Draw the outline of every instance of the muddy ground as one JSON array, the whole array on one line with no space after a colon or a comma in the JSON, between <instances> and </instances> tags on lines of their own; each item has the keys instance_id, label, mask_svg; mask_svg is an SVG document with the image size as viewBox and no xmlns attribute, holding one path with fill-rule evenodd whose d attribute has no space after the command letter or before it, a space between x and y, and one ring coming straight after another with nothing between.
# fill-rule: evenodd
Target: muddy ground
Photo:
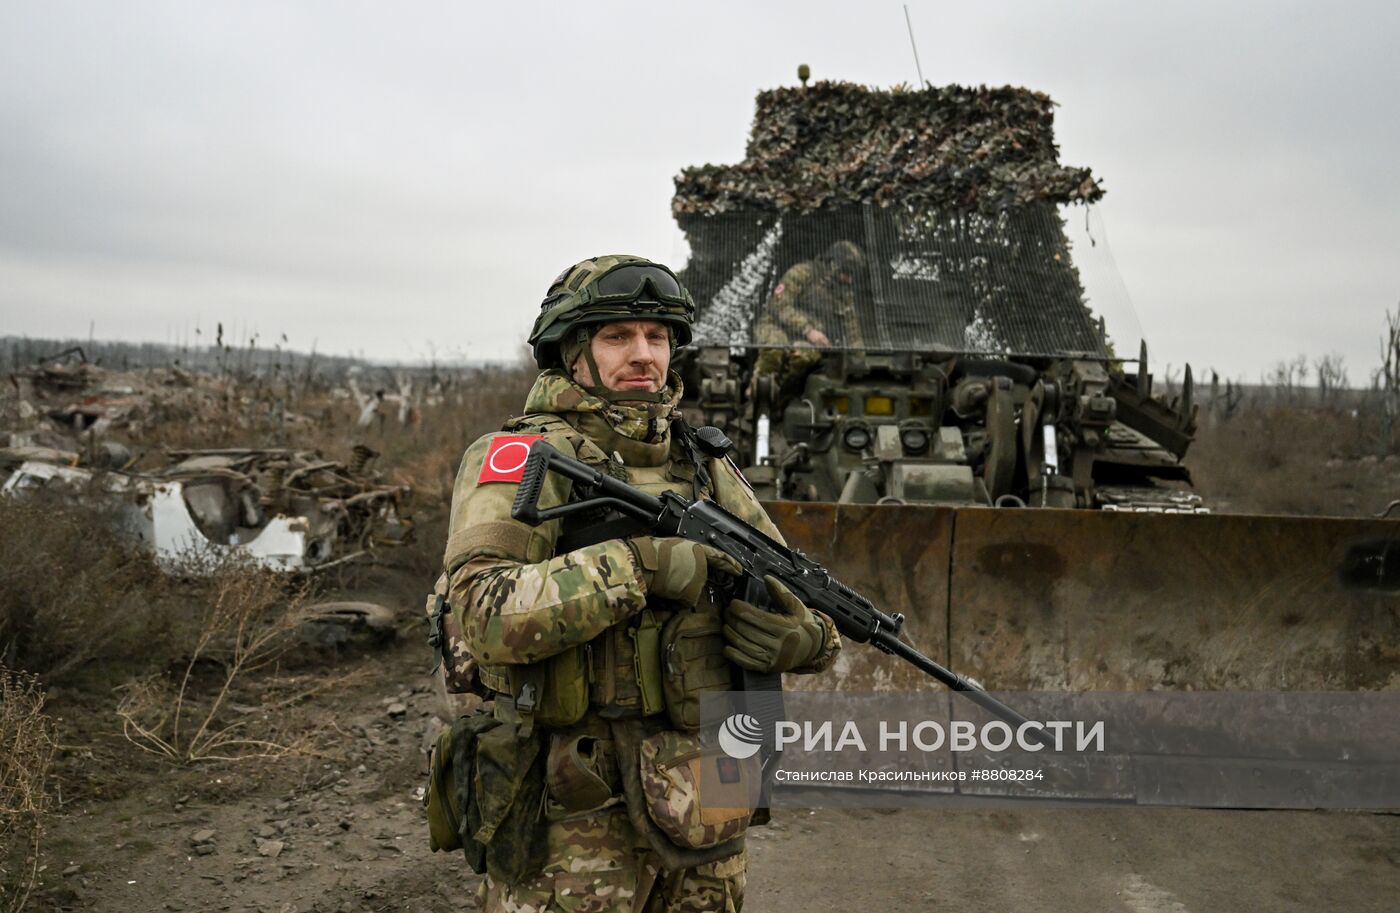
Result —
<instances>
[{"instance_id":1,"label":"muddy ground","mask_svg":"<svg viewBox=\"0 0 1400 913\"><path fill-rule=\"evenodd\" d=\"M394 604L402 618L400 637L388 644L352 646L312 657L331 673L365 672L355 685L316 697L310 715L330 730L316 754L271 761L180 767L143 754L120 736L109 696L80 691L54 694L49 707L68 733L57 767L68 794L48 833L44 884L30 907L37 910L160 911L456 911L475 908L475 879L459 855L429 854L419 800L427 743L444 722L417 613L416 577L385 571L347 594ZM1260 910L1394 910L1400 894L1400 815L1057 807L1031 804L1017 807L899 810L780 809L772 826L753 833L747 910L781 913L830 909L999 911L1029 909L1048 911L1122 910L1137 913Z\"/></svg>"}]
</instances>

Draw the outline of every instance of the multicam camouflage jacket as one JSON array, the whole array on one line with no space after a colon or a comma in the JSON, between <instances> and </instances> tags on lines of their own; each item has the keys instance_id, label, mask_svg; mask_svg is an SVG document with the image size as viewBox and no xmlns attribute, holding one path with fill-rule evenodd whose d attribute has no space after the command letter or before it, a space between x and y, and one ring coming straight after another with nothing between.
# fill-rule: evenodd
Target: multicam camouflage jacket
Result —
<instances>
[{"instance_id":1,"label":"multicam camouflage jacket","mask_svg":"<svg viewBox=\"0 0 1400 913\"><path fill-rule=\"evenodd\" d=\"M823 332L835 347L862 348L863 340L851 284L839 281L831 268L817 260L795 264L785 272L775 288L758 320L754 339L758 345L784 347L796 343L807 343L806 334L813 329Z\"/></svg>"},{"instance_id":2,"label":"multicam camouflage jacket","mask_svg":"<svg viewBox=\"0 0 1400 913\"><path fill-rule=\"evenodd\" d=\"M484 666L534 663L590 641L640 611L647 603L645 585L631 549L618 538L555 554L561 523L554 520L533 528L510 517L517 483L482 481L485 460L499 434L479 438L466 452L457 477L444 562L451 613L475 659ZM672 372L662 402L637 406L610 403L591 395L557 370L542 372L526 400L525 415L506 424L506 434L541 434L554 446L654 494L668 488L692 497L698 467L672 437L670 421L682 394L680 377ZM782 538L739 473L725 460L706 460L708 485L702 493L777 540ZM819 671L833 662L841 640L828 619L824 653L802 671ZM565 502L568 482L551 475L540 499L542 507Z\"/></svg>"}]
</instances>

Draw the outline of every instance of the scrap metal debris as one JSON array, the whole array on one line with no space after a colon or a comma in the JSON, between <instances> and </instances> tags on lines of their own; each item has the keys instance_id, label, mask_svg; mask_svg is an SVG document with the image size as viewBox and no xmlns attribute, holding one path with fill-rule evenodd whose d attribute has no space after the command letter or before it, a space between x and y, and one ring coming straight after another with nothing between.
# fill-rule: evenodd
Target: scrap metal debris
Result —
<instances>
[{"instance_id":1,"label":"scrap metal debris","mask_svg":"<svg viewBox=\"0 0 1400 913\"><path fill-rule=\"evenodd\" d=\"M178 483L194 523L209 542L233 545L253 541L272 519L296 518L305 566L314 566L358 556L377 546L402 544L413 525L399 513L410 493L409 487L382 483L367 470L377 453L363 445L356 445L351 464L324 459L316 452L269 449L198 450L170 451L173 464L158 475L160 479Z\"/></svg>"},{"instance_id":2,"label":"scrap metal debris","mask_svg":"<svg viewBox=\"0 0 1400 913\"><path fill-rule=\"evenodd\" d=\"M413 522L401 513L411 492L407 486L384 484L339 462L321 459L316 453L279 450L239 450L235 451L176 451L177 463L161 471L140 474L95 470L47 460L28 460L0 472L0 494L14 495L41 489L66 491L76 497L103 495L115 498L123 509L124 525L166 565L188 569L216 565L223 560L240 557L279 571L321 570L368 554L374 547L402 545L411 533Z\"/></svg>"},{"instance_id":3,"label":"scrap metal debris","mask_svg":"<svg viewBox=\"0 0 1400 913\"><path fill-rule=\"evenodd\" d=\"M325 458L316 451L285 448L162 449L155 458L105 436L119 430L132 441L157 425L175 422L190 436L213 439L248 429L259 411L242 407L250 398L238 380L172 368L111 373L83 359L81 350L71 350L10 375L17 398L5 411L30 425L28 429L0 433L0 493L15 495L42 489L62 491L75 498L104 497L119 503L125 526L167 566L210 567L232 557L284 571L320 570L367 554L377 547L403 544L412 532L412 521L404 515L411 492L407 486L387 483L370 466L378 454L366 445L356 445L348 463ZM310 421L281 408L275 415L277 422Z\"/></svg>"},{"instance_id":4,"label":"scrap metal debris","mask_svg":"<svg viewBox=\"0 0 1400 913\"><path fill-rule=\"evenodd\" d=\"M299 636L303 642L321 647L338 646L356 640L372 644L392 640L397 634L395 611L379 603L360 601L332 601L312 604L302 608Z\"/></svg>"}]
</instances>

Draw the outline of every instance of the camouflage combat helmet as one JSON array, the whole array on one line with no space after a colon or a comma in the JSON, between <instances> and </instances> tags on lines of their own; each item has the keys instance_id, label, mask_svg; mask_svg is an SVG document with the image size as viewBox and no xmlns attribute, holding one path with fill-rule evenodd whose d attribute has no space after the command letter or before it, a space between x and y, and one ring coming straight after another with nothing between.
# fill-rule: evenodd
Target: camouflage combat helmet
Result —
<instances>
[{"instance_id":1,"label":"camouflage combat helmet","mask_svg":"<svg viewBox=\"0 0 1400 913\"><path fill-rule=\"evenodd\" d=\"M846 240L840 240L833 243L823 255L823 259L837 270L849 273L854 275L865 268L865 257L860 247L852 241Z\"/></svg>"},{"instance_id":2,"label":"camouflage combat helmet","mask_svg":"<svg viewBox=\"0 0 1400 913\"><path fill-rule=\"evenodd\" d=\"M540 369L567 367L562 352L567 346L578 345L591 361L591 353L587 343L595 327L604 323L622 320L655 320L671 327L673 346L683 346L691 341L695 306L692 298L669 268L640 257L625 255L604 255L584 260L564 270L550 285L528 341ZM628 397L635 400L638 396L634 391Z\"/></svg>"}]
</instances>

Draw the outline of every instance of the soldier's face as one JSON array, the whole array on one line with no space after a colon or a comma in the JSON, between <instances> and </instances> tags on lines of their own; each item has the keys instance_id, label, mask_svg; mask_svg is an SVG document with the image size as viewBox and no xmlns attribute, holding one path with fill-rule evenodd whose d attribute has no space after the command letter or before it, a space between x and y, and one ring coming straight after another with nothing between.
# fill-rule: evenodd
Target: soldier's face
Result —
<instances>
[{"instance_id":1,"label":"soldier's face","mask_svg":"<svg viewBox=\"0 0 1400 913\"><path fill-rule=\"evenodd\" d=\"M664 385L670 358L670 329L663 323L647 320L608 322L593 333L590 346L601 377L593 379L586 359L580 356L573 366L573 377L585 386L599 385L613 391L658 392Z\"/></svg>"}]
</instances>

